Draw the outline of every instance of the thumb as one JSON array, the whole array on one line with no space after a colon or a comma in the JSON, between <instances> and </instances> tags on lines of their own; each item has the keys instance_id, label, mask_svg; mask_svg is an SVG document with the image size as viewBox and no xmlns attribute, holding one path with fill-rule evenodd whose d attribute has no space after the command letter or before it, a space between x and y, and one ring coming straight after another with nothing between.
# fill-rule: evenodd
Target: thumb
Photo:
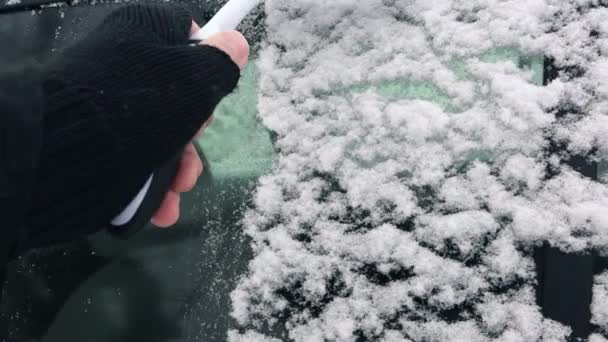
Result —
<instances>
[{"instance_id":1,"label":"thumb","mask_svg":"<svg viewBox=\"0 0 608 342\"><path fill-rule=\"evenodd\" d=\"M203 45L208 45L219 49L226 53L231 59L241 70L244 69L247 64L249 55L249 45L245 37L240 33L236 31L228 31L215 34L210 37L201 43Z\"/></svg>"}]
</instances>

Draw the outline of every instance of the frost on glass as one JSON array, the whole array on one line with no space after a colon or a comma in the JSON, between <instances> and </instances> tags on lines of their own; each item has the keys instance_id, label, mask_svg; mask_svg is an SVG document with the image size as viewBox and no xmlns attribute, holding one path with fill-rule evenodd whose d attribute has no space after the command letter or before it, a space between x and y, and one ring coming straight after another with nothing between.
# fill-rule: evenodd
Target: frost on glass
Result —
<instances>
[{"instance_id":1,"label":"frost on glass","mask_svg":"<svg viewBox=\"0 0 608 342\"><path fill-rule=\"evenodd\" d=\"M582 177L564 164L569 152L599 159L608 153L608 102L607 71L608 11L590 0L408 0L337 0L333 1L285 0L265 2L267 37L256 64L259 120L277 137L274 146L278 154L269 173L259 179L253 205L242 220L256 252L248 271L232 294L232 315L241 328L229 332L229 341L527 341L566 341L569 329L544 317L535 302L536 276L531 254L534 247L547 242L568 252L593 249L606 254L608 243L608 187L603 183ZM576 79L566 74L543 86L543 56L551 57L556 65L577 71ZM550 140L563 145L565 154L550 154ZM601 335L593 335L592 341L603 341Z\"/></svg>"}]
</instances>

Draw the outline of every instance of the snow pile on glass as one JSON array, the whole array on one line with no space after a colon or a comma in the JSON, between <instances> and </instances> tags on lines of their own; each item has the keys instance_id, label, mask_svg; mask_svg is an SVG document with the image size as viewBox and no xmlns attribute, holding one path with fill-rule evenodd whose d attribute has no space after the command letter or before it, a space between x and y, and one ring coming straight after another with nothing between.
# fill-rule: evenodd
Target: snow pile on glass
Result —
<instances>
[{"instance_id":1,"label":"snow pile on glass","mask_svg":"<svg viewBox=\"0 0 608 342\"><path fill-rule=\"evenodd\" d=\"M233 316L243 329L230 331L230 341L353 341L357 339L379 341L561 341L569 329L543 317L534 299L535 272L530 250L545 242L571 252L593 248L608 253L608 186L582 177L564 164L567 154L552 154L551 140L577 155L608 156L608 10L589 0L335 0L331 1L283 0L266 2L268 41L259 58L259 109L262 122L277 135L276 147L280 154L271 172L260 180L253 207L244 218L256 255L249 272L232 294ZM573 71L543 87L539 73L543 54L555 59L555 64ZM594 321L608 331L608 312L594 302ZM606 274L596 281L597 298L608 295Z\"/></svg>"}]
</instances>

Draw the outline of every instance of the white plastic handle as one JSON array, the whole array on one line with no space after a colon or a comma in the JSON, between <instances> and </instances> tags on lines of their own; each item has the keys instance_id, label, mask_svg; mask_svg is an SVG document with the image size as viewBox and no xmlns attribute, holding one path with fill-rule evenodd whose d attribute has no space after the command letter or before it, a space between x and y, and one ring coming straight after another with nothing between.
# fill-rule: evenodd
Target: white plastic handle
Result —
<instances>
[{"instance_id":1,"label":"white plastic handle","mask_svg":"<svg viewBox=\"0 0 608 342\"><path fill-rule=\"evenodd\" d=\"M216 33L221 32L235 30L241 22L262 0L229 0L215 15L212 19L197 32L191 36L191 39L196 40L203 40Z\"/></svg>"}]
</instances>

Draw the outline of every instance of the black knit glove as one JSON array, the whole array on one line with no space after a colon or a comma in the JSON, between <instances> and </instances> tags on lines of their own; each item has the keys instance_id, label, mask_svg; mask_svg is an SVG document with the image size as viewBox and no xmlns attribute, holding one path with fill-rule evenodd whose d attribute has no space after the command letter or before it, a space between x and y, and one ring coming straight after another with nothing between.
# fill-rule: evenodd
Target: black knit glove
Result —
<instances>
[{"instance_id":1,"label":"black knit glove","mask_svg":"<svg viewBox=\"0 0 608 342\"><path fill-rule=\"evenodd\" d=\"M83 40L58 55L44 72L45 120L43 148L38 175L34 188L33 205L29 216L30 244L34 246L67 239L76 235L90 233L102 228L129 203L154 170L181 151L207 119L221 99L235 89L240 74L237 66L226 53L212 46L188 46L188 36L192 21L191 15L182 8L166 5L129 5L110 14L101 25Z\"/></svg>"}]
</instances>

